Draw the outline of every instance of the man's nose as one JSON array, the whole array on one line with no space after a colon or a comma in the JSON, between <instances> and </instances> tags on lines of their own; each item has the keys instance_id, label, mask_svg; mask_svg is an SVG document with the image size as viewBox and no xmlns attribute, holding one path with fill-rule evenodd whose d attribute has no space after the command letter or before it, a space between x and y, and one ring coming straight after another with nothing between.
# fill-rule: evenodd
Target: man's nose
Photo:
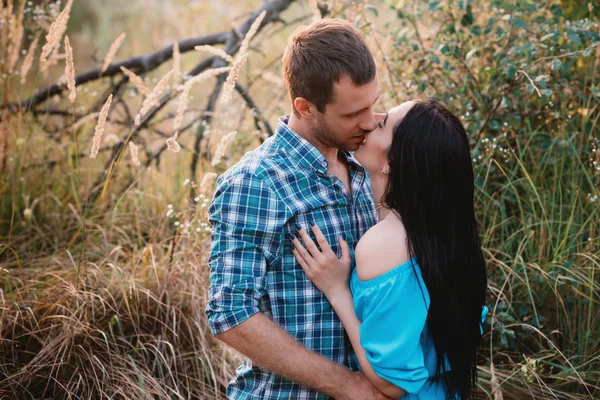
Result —
<instances>
[{"instance_id":1,"label":"man's nose","mask_svg":"<svg viewBox=\"0 0 600 400\"><path fill-rule=\"evenodd\" d=\"M365 131L369 132L373 130L377 127L377 122L375 118L374 113L370 112L368 116L363 120L360 126L360 128L364 130Z\"/></svg>"},{"instance_id":2,"label":"man's nose","mask_svg":"<svg viewBox=\"0 0 600 400\"><path fill-rule=\"evenodd\" d=\"M372 131L377 128L377 124L383 120L385 116L385 113L370 113L369 117L365 120L361 126L362 129L366 131Z\"/></svg>"}]
</instances>

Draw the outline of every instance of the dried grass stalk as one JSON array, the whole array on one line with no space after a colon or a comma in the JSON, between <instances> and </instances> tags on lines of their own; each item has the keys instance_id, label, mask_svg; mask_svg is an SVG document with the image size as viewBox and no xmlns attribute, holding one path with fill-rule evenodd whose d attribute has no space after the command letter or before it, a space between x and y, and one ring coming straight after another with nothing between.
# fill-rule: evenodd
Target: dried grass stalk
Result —
<instances>
[{"instance_id":1,"label":"dried grass stalk","mask_svg":"<svg viewBox=\"0 0 600 400\"><path fill-rule=\"evenodd\" d=\"M11 35L10 24L7 23L0 25L0 49L6 49L7 47L8 40ZM4 6L4 2L0 2L0 18L6 21L10 20L12 16L13 2L9 1L5 8ZM0 52L1 55L4 52Z\"/></svg>"},{"instance_id":2,"label":"dried grass stalk","mask_svg":"<svg viewBox=\"0 0 600 400\"><path fill-rule=\"evenodd\" d=\"M248 56L247 52L246 54L237 59L230 72L227 78L226 83L232 86L234 86L238 78L240 69L247 60Z\"/></svg>"},{"instance_id":3,"label":"dried grass stalk","mask_svg":"<svg viewBox=\"0 0 600 400\"><path fill-rule=\"evenodd\" d=\"M158 105L158 100L164 89L167 83L171 77L174 71L171 70L161 79L148 97L144 101L140 110L135 118L135 127L139 126L141 122L141 118L149 111L152 106Z\"/></svg>"},{"instance_id":4,"label":"dried grass stalk","mask_svg":"<svg viewBox=\"0 0 600 400\"><path fill-rule=\"evenodd\" d=\"M217 174L213 172L209 172L204 174L201 184L199 189L200 193L206 195L212 187L214 181L217 177Z\"/></svg>"},{"instance_id":5,"label":"dried grass stalk","mask_svg":"<svg viewBox=\"0 0 600 400\"><path fill-rule=\"evenodd\" d=\"M242 66L248 59L248 51L250 42L258 30L267 12L263 11L254 21L244 38L241 44L238 55L234 62L223 89L223 94L221 100L223 104L228 102L235 86L235 82L238 80L239 71Z\"/></svg>"},{"instance_id":6,"label":"dried grass stalk","mask_svg":"<svg viewBox=\"0 0 600 400\"><path fill-rule=\"evenodd\" d=\"M49 32L51 25L50 23L44 20L40 19L36 19L37 24L46 32Z\"/></svg>"},{"instance_id":7,"label":"dried grass stalk","mask_svg":"<svg viewBox=\"0 0 600 400\"><path fill-rule=\"evenodd\" d=\"M168 150L178 153L176 152L180 152L181 148L179 144L176 139L177 139L177 132L174 136L167 139L166 142L168 149Z\"/></svg>"},{"instance_id":8,"label":"dried grass stalk","mask_svg":"<svg viewBox=\"0 0 600 400\"><path fill-rule=\"evenodd\" d=\"M184 114L187 109L189 101L189 96L191 85L184 85L184 89L182 93L179 97L177 112L174 122L173 128L176 134L184 118Z\"/></svg>"},{"instance_id":9,"label":"dried grass stalk","mask_svg":"<svg viewBox=\"0 0 600 400\"><path fill-rule=\"evenodd\" d=\"M59 45L66 30L73 2L73 0L69 0L67 4L63 10L52 24L46 37L47 43L43 46L41 55L40 56L40 62L44 65L47 61L49 56Z\"/></svg>"},{"instance_id":10,"label":"dried grass stalk","mask_svg":"<svg viewBox=\"0 0 600 400\"><path fill-rule=\"evenodd\" d=\"M8 108L5 108L2 114L2 119L0 122L0 169L4 165L3 163L5 155L6 144L8 139L7 135L9 130L9 121Z\"/></svg>"},{"instance_id":11,"label":"dried grass stalk","mask_svg":"<svg viewBox=\"0 0 600 400\"><path fill-rule=\"evenodd\" d=\"M87 122L100 116L100 112L96 112L94 113L88 114L82 117L78 120L71 126L69 126L65 129L63 134L65 135L67 134L69 130L76 131L83 125Z\"/></svg>"},{"instance_id":12,"label":"dried grass stalk","mask_svg":"<svg viewBox=\"0 0 600 400\"><path fill-rule=\"evenodd\" d=\"M315 22L321 20L322 18L321 12L319 8L317 0L308 0L313 14L313 22Z\"/></svg>"},{"instance_id":13,"label":"dried grass stalk","mask_svg":"<svg viewBox=\"0 0 600 400\"><path fill-rule=\"evenodd\" d=\"M181 78L181 55L178 43L176 40L173 44L173 59L174 79L174 83L178 83Z\"/></svg>"},{"instance_id":14,"label":"dried grass stalk","mask_svg":"<svg viewBox=\"0 0 600 400\"><path fill-rule=\"evenodd\" d=\"M244 63L247 61L248 55L247 53L239 57L238 57L233 65L224 85L223 93L222 102L225 103L230 99L237 80L239 76L239 72Z\"/></svg>"},{"instance_id":15,"label":"dried grass stalk","mask_svg":"<svg viewBox=\"0 0 600 400\"><path fill-rule=\"evenodd\" d=\"M138 147L134 143L130 141L128 145L132 159L133 164L137 166L139 166L141 165L140 161L138 157Z\"/></svg>"},{"instance_id":16,"label":"dried grass stalk","mask_svg":"<svg viewBox=\"0 0 600 400\"><path fill-rule=\"evenodd\" d=\"M76 96L75 73L74 67L73 52L68 36L65 36L65 49L66 59L65 70L65 74L67 81L68 89L70 90L69 99L71 103L74 103Z\"/></svg>"},{"instance_id":17,"label":"dried grass stalk","mask_svg":"<svg viewBox=\"0 0 600 400\"><path fill-rule=\"evenodd\" d=\"M53 54L47 61L47 62L41 64L40 66L40 70L46 79L48 76L48 72L49 68L55 65L60 61L66 58L66 54Z\"/></svg>"},{"instance_id":18,"label":"dried grass stalk","mask_svg":"<svg viewBox=\"0 0 600 400\"><path fill-rule=\"evenodd\" d=\"M31 43L26 56L21 67L20 74L20 82L22 85L25 84L26 78L33 64L33 61L41 33L42 32L38 32Z\"/></svg>"},{"instance_id":19,"label":"dried grass stalk","mask_svg":"<svg viewBox=\"0 0 600 400\"><path fill-rule=\"evenodd\" d=\"M90 157L95 159L98 153L104 131L104 128L111 104L113 96L114 95L110 94L107 100L101 109L100 114L97 125L96 125Z\"/></svg>"},{"instance_id":20,"label":"dried grass stalk","mask_svg":"<svg viewBox=\"0 0 600 400\"><path fill-rule=\"evenodd\" d=\"M226 61L230 63L234 63L234 60L232 56L227 53L223 50L209 45L203 45L201 46L195 46L195 50L199 51L200 52L207 52L216 56L218 56L222 58Z\"/></svg>"},{"instance_id":21,"label":"dried grass stalk","mask_svg":"<svg viewBox=\"0 0 600 400\"><path fill-rule=\"evenodd\" d=\"M147 96L150 95L151 91L145 84L142 78L136 74L132 71L123 66L119 67L123 73L128 77L131 83L133 83L136 88L142 93Z\"/></svg>"},{"instance_id":22,"label":"dried grass stalk","mask_svg":"<svg viewBox=\"0 0 600 400\"><path fill-rule=\"evenodd\" d=\"M496 400L503 400L503 395L499 382L497 375L495 373L494 363L491 363L490 367L491 377L491 384L493 399Z\"/></svg>"},{"instance_id":23,"label":"dried grass stalk","mask_svg":"<svg viewBox=\"0 0 600 400\"><path fill-rule=\"evenodd\" d=\"M218 146L212 161L210 162L213 167L220 163L228 148L237 134L237 131L233 131L223 136Z\"/></svg>"},{"instance_id":24,"label":"dried grass stalk","mask_svg":"<svg viewBox=\"0 0 600 400\"><path fill-rule=\"evenodd\" d=\"M221 68L215 68L207 70L200 74L190 79L183 85L178 89L182 91L179 100L176 116L174 120L174 126L173 128L176 134L183 120L186 109L187 111L189 100L189 96L192 85L197 83L212 76L214 76L227 71L231 68L228 67Z\"/></svg>"},{"instance_id":25,"label":"dried grass stalk","mask_svg":"<svg viewBox=\"0 0 600 400\"><path fill-rule=\"evenodd\" d=\"M122 33L116 40L112 43L106 56L103 65L101 69L101 74L103 73L107 70L123 42L126 36L126 33Z\"/></svg>"},{"instance_id":26,"label":"dried grass stalk","mask_svg":"<svg viewBox=\"0 0 600 400\"><path fill-rule=\"evenodd\" d=\"M255 20L248 31L243 40L239 52L238 59L246 54L247 54L249 48L250 42L258 30L263 20L266 15L266 11L263 11Z\"/></svg>"},{"instance_id":27,"label":"dried grass stalk","mask_svg":"<svg viewBox=\"0 0 600 400\"><path fill-rule=\"evenodd\" d=\"M216 68L209 69L193 77L186 81L184 85L180 85L177 90L185 90L185 86L191 86L210 77L215 76L220 74L231 70L231 67L222 67Z\"/></svg>"},{"instance_id":28,"label":"dried grass stalk","mask_svg":"<svg viewBox=\"0 0 600 400\"><path fill-rule=\"evenodd\" d=\"M18 12L18 18L16 26L11 31L10 39L13 41L9 50L8 66L8 70L12 71L17 62L19 58L21 48L21 44L23 37L24 30L23 21L25 1L21 1L21 6Z\"/></svg>"}]
</instances>

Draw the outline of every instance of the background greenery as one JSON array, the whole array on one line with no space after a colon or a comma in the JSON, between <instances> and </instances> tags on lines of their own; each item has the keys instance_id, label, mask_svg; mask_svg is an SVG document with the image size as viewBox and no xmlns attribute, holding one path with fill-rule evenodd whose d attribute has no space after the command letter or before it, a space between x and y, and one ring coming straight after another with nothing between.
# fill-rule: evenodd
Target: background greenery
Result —
<instances>
[{"instance_id":1,"label":"background greenery","mask_svg":"<svg viewBox=\"0 0 600 400\"><path fill-rule=\"evenodd\" d=\"M238 94L214 111L211 124L201 124L216 78L194 87L186 119L193 127L179 138L183 151L153 157L171 131L176 102L165 107L135 138L144 167L137 167L126 157L119 159L101 197L88 198L97 176L106 176L107 150L96 159L88 158L95 119L75 126L73 122L103 103L116 78L104 78L79 87L75 105L59 95L30 110L0 113L0 221L0 398L219 398L239 359L237 354L211 339L203 312L206 300L208 235L205 210L211 193L200 193L198 186L208 172L220 173L261 142L280 115L289 113L289 103L281 75L280 60L287 38L295 28L314 19L309 2L295 1L256 36L238 80L257 104L252 111ZM600 399L600 140L597 128L600 117L600 6L579 1L475 0L337 2L318 2L327 17L347 18L360 28L375 54L384 95L377 106L383 111L410 98L436 96L460 117L470 135L476 176L476 209L489 272L489 313L481 356L478 397L494 399ZM75 2L67 31L74 49L77 73L98 67L113 40L123 31L128 35L115 61L158 50L174 41L233 29L262 5L262 1L130 1ZM65 62L59 62L44 75L35 66L22 86L17 71L6 70L6 49L0 49L0 102L22 101L61 77ZM139 108L142 97L130 86L110 114L103 145L112 146L129 133L127 110ZM58 5L49 1L18 3L24 4L25 50L42 25L36 15L51 23ZM222 162L213 168L209 158L224 133L238 131ZM182 55L183 72L210 55L193 51ZM173 65L170 61L144 77L151 88ZM196 155L200 164L192 176L190 166ZM0 31L17 21L3 18ZM258 108L262 120L255 122Z\"/></svg>"}]
</instances>

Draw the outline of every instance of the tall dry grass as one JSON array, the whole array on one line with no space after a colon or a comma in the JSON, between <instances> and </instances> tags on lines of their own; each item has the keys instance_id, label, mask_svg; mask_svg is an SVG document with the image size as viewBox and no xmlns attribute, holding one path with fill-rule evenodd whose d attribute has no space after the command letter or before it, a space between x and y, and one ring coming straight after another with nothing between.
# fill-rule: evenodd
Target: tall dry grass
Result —
<instances>
[{"instance_id":1,"label":"tall dry grass","mask_svg":"<svg viewBox=\"0 0 600 400\"><path fill-rule=\"evenodd\" d=\"M205 174L196 200L199 211L164 212L164 203L142 208L125 201L127 210L103 211L107 203L80 204L90 186L92 173L102 168L95 160L104 157L107 139L119 132L115 123L120 117L119 101L109 92L99 111L79 116L79 112L90 105L88 86L76 88L75 69L77 46L65 34L71 11L79 5L71 0L61 9L54 7L47 15L50 21L39 64L33 63L38 41L33 41L21 63L22 76L17 83L12 77L2 81L4 101L15 101L17 92L24 93L24 84L35 80L38 88L42 86L40 72L52 79L58 68L63 70L75 120L65 119L60 131L74 133L73 143L67 137L54 147L85 152L80 162L66 164L67 180L59 179L52 170L38 170L48 174L48 181L38 180L39 172L31 174L25 165L41 155L25 144L31 140L45 140L47 126L60 122L51 117L45 121L36 121L26 112L12 114L4 109L0 123L1 144L10 148L10 164L3 163L1 177L8 177L15 172L35 182L31 190L40 194L30 203L29 188L11 186L10 195L16 202L2 203L15 211L22 198L26 209L1 223L8 233L0 244L0 365L0 398L197 398L220 399L239 359L230 350L218 348L210 335L204 314L208 281L206 263L209 230L204 213L216 174L211 171ZM169 71L157 83L121 68L134 87L145 96L126 136L132 165L139 166L146 155L130 138L132 130L158 102L163 91L175 89L170 83L175 70ZM186 118L193 86L230 69L225 67L210 70L185 81L178 89L181 93L177 114L172 123L174 138L170 145L181 149L175 139ZM101 68L104 73L124 43L125 32L110 46ZM9 5L0 11L21 23L28 8ZM9 54L19 53L21 42L11 27L1 39L11 43ZM45 31L25 17L26 28L34 31L37 38ZM112 165L106 173L109 181L115 173L118 181L121 167ZM27 125L33 128L29 136L18 138ZM82 140L82 134L92 128L94 134ZM64 35L65 55L58 53ZM61 99L54 99L51 104L61 106ZM182 60L176 54L175 69Z\"/></svg>"}]
</instances>

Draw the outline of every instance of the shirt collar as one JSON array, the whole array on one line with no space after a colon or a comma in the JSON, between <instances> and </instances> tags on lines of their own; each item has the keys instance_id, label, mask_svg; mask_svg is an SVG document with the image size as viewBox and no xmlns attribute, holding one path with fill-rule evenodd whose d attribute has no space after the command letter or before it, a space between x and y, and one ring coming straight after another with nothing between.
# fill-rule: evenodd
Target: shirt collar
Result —
<instances>
[{"instance_id":1,"label":"shirt collar","mask_svg":"<svg viewBox=\"0 0 600 400\"><path fill-rule=\"evenodd\" d=\"M328 162L324 155L313 145L288 127L289 118L289 114L280 118L278 122L278 126L276 132L276 136L280 143L280 147L292 158L297 160L302 165L315 171L327 174ZM351 152L346 151L342 151L346 158L350 167L354 169L362 170L363 168Z\"/></svg>"}]
</instances>

